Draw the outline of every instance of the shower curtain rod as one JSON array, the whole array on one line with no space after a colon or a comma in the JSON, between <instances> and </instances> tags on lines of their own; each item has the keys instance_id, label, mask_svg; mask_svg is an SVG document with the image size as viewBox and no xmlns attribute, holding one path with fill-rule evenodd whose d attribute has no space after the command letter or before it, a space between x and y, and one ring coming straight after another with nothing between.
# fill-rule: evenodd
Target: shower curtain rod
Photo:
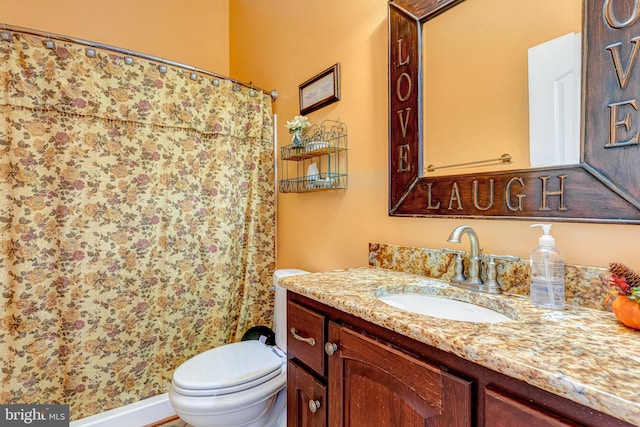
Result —
<instances>
[{"instance_id":1,"label":"shower curtain rod","mask_svg":"<svg viewBox=\"0 0 640 427\"><path fill-rule=\"evenodd\" d=\"M166 59L143 53L117 47L109 45L57 34L21 27L3 24L0 34L1 38L7 40L8 31L20 32L47 38L48 39L54 39L67 42L72 42L95 48L111 51L134 57L150 60L161 64L168 65L192 71L193 72L217 78L231 81L235 84L240 85L253 90L257 90L270 95L274 102L279 94L275 89L269 91L256 87L250 82L244 82L225 76L182 63Z\"/></svg>"}]
</instances>

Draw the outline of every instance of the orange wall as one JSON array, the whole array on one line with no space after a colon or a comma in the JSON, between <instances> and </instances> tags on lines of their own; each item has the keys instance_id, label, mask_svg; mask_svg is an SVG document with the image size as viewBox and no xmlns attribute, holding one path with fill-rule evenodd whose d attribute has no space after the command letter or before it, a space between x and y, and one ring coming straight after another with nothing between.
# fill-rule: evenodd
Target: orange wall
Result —
<instances>
[{"instance_id":1,"label":"orange wall","mask_svg":"<svg viewBox=\"0 0 640 427\"><path fill-rule=\"evenodd\" d=\"M29 28L106 44L168 59L225 75L229 73L229 29L228 20L229 0L195 0L181 1L159 0L112 0L102 1L54 0L30 0L10 1L3 1L0 13L0 23Z\"/></svg>"},{"instance_id":2,"label":"orange wall","mask_svg":"<svg viewBox=\"0 0 640 427\"><path fill-rule=\"evenodd\" d=\"M96 41L175 60L254 83L264 89L278 89L279 95L273 109L279 115L278 145L286 145L290 140L283 123L298 113L298 85L337 62L341 64L341 100L309 115L311 122L339 118L347 124L349 131L349 187L347 191L301 194L281 194L278 198L278 266L318 270L366 265L368 242L377 242L435 248L445 247L448 234L457 225L467 223L476 228L485 251L527 257L531 248L537 244L538 230L530 230L528 221L461 220L451 219L397 218L387 216L387 134L388 130L387 63L387 0L329 0L312 2L295 0L197 0L179 2L164 0L111 0L107 2L22 0L3 2L1 22ZM640 225L614 225L554 223L553 233L568 262L573 264L605 266L611 261L623 262L640 270L637 245L640 240Z\"/></svg>"},{"instance_id":3,"label":"orange wall","mask_svg":"<svg viewBox=\"0 0 640 427\"><path fill-rule=\"evenodd\" d=\"M449 234L455 226L466 223L474 227L486 252L517 255L528 258L530 250L537 245L539 230L529 228L529 221L404 218L388 217L387 212L388 173L387 168L388 97L387 91L387 0L327 0L320 2L302 2L298 0L232 0L230 4L230 40L231 74L243 80L253 80L259 87L278 89L279 95L273 109L279 115L278 145L290 143L283 123L298 113L298 85L338 61L341 65L342 100L308 115L311 122L339 118L347 124L349 132L349 188L345 191L299 194L280 194L278 198L278 266L320 270L366 265L369 241L431 248L452 247L467 248L468 242L458 245L445 242ZM569 264L605 266L612 261L623 262L639 270L640 225L608 225L554 222L553 233Z\"/></svg>"}]
</instances>

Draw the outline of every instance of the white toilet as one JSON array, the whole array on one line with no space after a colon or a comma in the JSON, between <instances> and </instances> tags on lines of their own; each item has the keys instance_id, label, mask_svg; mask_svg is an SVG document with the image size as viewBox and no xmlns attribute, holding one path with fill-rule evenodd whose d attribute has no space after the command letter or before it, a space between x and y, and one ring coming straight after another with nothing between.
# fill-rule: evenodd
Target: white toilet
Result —
<instances>
[{"instance_id":1,"label":"white toilet","mask_svg":"<svg viewBox=\"0 0 640 427\"><path fill-rule=\"evenodd\" d=\"M286 290L278 286L278 280L283 277L307 273L302 270L275 270L273 277L275 289L274 328L277 347L273 347L256 340L248 340L224 345L207 351L188 360L178 367L174 373L169 393L169 399L174 410L181 419L195 427L286 427Z\"/></svg>"}]
</instances>

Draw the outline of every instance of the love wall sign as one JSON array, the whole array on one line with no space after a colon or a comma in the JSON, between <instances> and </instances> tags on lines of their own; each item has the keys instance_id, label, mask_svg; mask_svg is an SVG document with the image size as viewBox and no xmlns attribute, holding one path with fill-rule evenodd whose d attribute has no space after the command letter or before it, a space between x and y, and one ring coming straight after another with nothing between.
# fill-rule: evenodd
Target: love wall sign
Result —
<instances>
[{"instance_id":1,"label":"love wall sign","mask_svg":"<svg viewBox=\"0 0 640 427\"><path fill-rule=\"evenodd\" d=\"M389 167L390 180L389 213L394 216L481 217L619 223L640 223L640 67L637 63L640 49L640 0L585 0L583 31L582 162L578 165L427 178L422 176L422 87L420 72L427 64L422 63L421 26L426 21L463 0L393 0L389 3L389 94L390 98Z\"/></svg>"}]
</instances>

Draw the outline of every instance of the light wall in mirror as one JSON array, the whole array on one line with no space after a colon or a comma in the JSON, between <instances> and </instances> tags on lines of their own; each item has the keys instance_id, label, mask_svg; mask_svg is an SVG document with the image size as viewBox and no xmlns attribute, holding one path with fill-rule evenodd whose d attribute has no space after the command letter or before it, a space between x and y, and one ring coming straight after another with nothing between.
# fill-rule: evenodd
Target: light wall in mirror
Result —
<instances>
[{"instance_id":1,"label":"light wall in mirror","mask_svg":"<svg viewBox=\"0 0 640 427\"><path fill-rule=\"evenodd\" d=\"M422 32L424 63L423 73L424 95L424 166L433 165L438 168L428 175L440 176L478 171L530 169L529 50L551 40L570 34L576 34L579 44L582 24L582 0L520 0L475 0L466 1L426 22ZM579 137L580 65L581 51L578 43L577 52L571 51L577 61L566 64L577 77L572 89L573 101L577 102L573 110L575 150L579 153ZM446 168L441 167L500 157L504 152L512 156L511 163L488 162L474 166ZM545 61L551 75L565 75L567 71L553 68L562 65L555 57ZM571 163L536 164L535 167L580 163L578 157ZM548 90L552 97L557 90L551 80ZM544 110L553 110L552 105Z\"/></svg>"}]
</instances>

